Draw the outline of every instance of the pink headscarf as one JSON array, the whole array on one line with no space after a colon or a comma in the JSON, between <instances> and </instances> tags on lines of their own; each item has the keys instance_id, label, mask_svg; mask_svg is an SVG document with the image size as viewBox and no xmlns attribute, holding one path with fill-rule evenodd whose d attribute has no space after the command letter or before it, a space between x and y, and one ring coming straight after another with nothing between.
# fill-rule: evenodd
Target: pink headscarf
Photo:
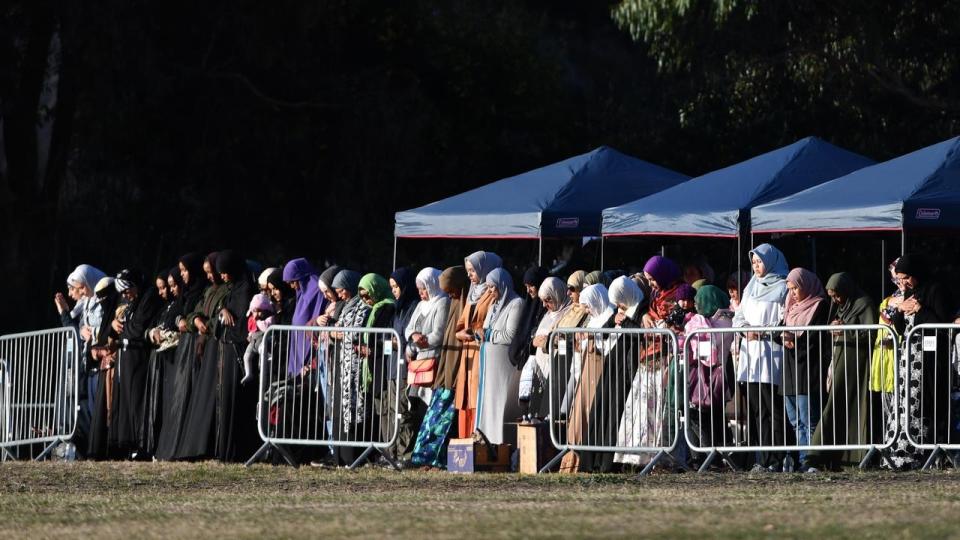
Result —
<instances>
[{"instance_id":1,"label":"pink headscarf","mask_svg":"<svg viewBox=\"0 0 960 540\"><path fill-rule=\"evenodd\" d=\"M786 281L794 285L806 297L798 302L794 300L792 294L788 292L785 303L785 322L787 326L804 326L809 325L820 303L826 300L826 294L819 278L812 272L803 268L794 268L787 276ZM799 336L803 332L796 332L795 335Z\"/></svg>"}]
</instances>

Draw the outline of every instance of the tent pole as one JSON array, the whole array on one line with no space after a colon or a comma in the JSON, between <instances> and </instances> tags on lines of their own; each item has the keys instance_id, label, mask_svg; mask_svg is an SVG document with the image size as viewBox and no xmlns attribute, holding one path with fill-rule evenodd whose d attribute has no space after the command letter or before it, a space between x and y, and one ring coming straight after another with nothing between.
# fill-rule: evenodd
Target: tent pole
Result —
<instances>
[{"instance_id":1,"label":"tent pole","mask_svg":"<svg viewBox=\"0 0 960 540\"><path fill-rule=\"evenodd\" d=\"M538 266L542 266L543 244L543 239L542 234L540 234L538 240Z\"/></svg>"},{"instance_id":2,"label":"tent pole","mask_svg":"<svg viewBox=\"0 0 960 540\"><path fill-rule=\"evenodd\" d=\"M605 270L604 263L604 253L605 239L606 238L601 235L600 240L600 270L603 271Z\"/></svg>"},{"instance_id":3,"label":"tent pole","mask_svg":"<svg viewBox=\"0 0 960 540\"><path fill-rule=\"evenodd\" d=\"M742 282L742 256L741 251L742 247L741 243L742 235L741 231L738 228L737 239L737 248L736 252L737 260L737 280L738 294L742 295L742 290L743 286Z\"/></svg>"},{"instance_id":4,"label":"tent pole","mask_svg":"<svg viewBox=\"0 0 960 540\"><path fill-rule=\"evenodd\" d=\"M392 268L395 269L397 268L397 237L395 233L394 237L393 248L393 264Z\"/></svg>"},{"instance_id":5,"label":"tent pole","mask_svg":"<svg viewBox=\"0 0 960 540\"><path fill-rule=\"evenodd\" d=\"M884 238L881 238L881 266L880 264L881 272L881 297L886 299L886 291L887 273L885 267L887 259L886 250L886 242Z\"/></svg>"},{"instance_id":6,"label":"tent pole","mask_svg":"<svg viewBox=\"0 0 960 540\"><path fill-rule=\"evenodd\" d=\"M906 244L905 227L901 227L901 256L903 256L906 252Z\"/></svg>"},{"instance_id":7,"label":"tent pole","mask_svg":"<svg viewBox=\"0 0 960 540\"><path fill-rule=\"evenodd\" d=\"M660 251L661 257L666 257L665 246L664 244L661 245L661 249Z\"/></svg>"}]
</instances>

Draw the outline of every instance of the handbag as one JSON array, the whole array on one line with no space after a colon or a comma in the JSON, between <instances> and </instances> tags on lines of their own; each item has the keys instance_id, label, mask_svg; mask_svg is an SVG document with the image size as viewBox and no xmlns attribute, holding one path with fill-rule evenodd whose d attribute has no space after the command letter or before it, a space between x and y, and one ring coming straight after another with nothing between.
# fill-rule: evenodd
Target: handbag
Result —
<instances>
[{"instance_id":1,"label":"handbag","mask_svg":"<svg viewBox=\"0 0 960 540\"><path fill-rule=\"evenodd\" d=\"M407 385L423 386L430 385L435 381L436 367L436 358L428 358L424 359L407 361Z\"/></svg>"}]
</instances>

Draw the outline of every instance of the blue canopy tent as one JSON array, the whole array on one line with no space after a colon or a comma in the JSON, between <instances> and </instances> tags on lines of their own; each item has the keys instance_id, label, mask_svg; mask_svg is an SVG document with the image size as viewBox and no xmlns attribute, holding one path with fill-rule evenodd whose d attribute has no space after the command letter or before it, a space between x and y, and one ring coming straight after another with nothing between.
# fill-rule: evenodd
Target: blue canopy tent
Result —
<instances>
[{"instance_id":1,"label":"blue canopy tent","mask_svg":"<svg viewBox=\"0 0 960 540\"><path fill-rule=\"evenodd\" d=\"M960 227L960 137L956 137L876 165L870 166L823 184L755 208L752 217L752 227L757 233L844 231L900 231L903 238L904 229L940 229Z\"/></svg>"},{"instance_id":2,"label":"blue canopy tent","mask_svg":"<svg viewBox=\"0 0 960 540\"><path fill-rule=\"evenodd\" d=\"M807 137L794 143L722 169L711 172L664 191L617 207L609 208L603 211L602 237L637 236L672 236L736 238L738 242L737 253L741 252L740 241L749 228L751 209L760 204L774 200L822 183L874 163L870 159L840 148L815 137Z\"/></svg>"},{"instance_id":3,"label":"blue canopy tent","mask_svg":"<svg viewBox=\"0 0 960 540\"><path fill-rule=\"evenodd\" d=\"M624 154L604 145L593 151L502 180L417 208L396 213L394 259L396 263L396 238L465 238L532 239L541 241L540 255L542 259L542 238L547 237L570 237L599 236L601 227L601 211L607 207L664 190L687 180L687 176Z\"/></svg>"}]
</instances>

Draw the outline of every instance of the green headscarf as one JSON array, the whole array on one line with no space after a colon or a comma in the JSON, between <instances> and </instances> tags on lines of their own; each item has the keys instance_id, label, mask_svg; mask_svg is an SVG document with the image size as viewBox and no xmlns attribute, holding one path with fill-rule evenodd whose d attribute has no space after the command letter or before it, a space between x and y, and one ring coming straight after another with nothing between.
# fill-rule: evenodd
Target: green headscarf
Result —
<instances>
[{"instance_id":1,"label":"green headscarf","mask_svg":"<svg viewBox=\"0 0 960 540\"><path fill-rule=\"evenodd\" d=\"M359 283L359 288L364 290L374 302L366 323L366 327L371 327L380 308L395 302L389 284L385 278L375 273L368 273L362 277Z\"/></svg>"},{"instance_id":2,"label":"green headscarf","mask_svg":"<svg viewBox=\"0 0 960 540\"><path fill-rule=\"evenodd\" d=\"M697 291L694 301L697 312L704 317L712 317L719 309L725 309L729 307L729 296L721 289L713 285L703 285Z\"/></svg>"}]
</instances>

